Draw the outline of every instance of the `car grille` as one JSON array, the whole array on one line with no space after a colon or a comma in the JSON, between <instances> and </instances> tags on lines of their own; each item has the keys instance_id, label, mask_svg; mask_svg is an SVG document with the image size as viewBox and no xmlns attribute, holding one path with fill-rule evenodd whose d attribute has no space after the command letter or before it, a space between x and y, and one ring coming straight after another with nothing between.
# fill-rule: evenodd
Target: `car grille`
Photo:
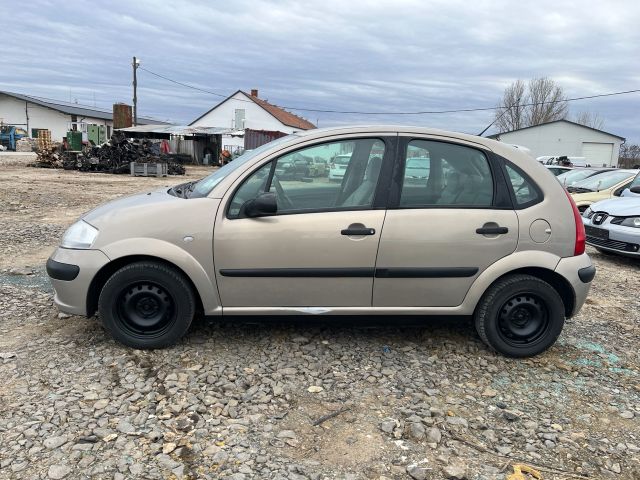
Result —
<instances>
[{"instance_id":1,"label":"car grille","mask_svg":"<svg viewBox=\"0 0 640 480\"><path fill-rule=\"evenodd\" d=\"M638 244L629 243L620 241L602 239L590 236L587 236L586 239L587 243L594 246L601 247L609 248L623 251L634 252L638 252L639 248Z\"/></svg>"}]
</instances>

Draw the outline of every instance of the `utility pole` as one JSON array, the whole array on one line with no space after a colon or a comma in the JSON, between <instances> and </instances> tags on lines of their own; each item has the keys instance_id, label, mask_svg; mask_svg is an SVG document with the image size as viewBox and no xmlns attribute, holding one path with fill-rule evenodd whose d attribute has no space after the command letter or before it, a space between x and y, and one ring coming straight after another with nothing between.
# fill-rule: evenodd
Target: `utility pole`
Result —
<instances>
[{"instance_id":1,"label":"utility pole","mask_svg":"<svg viewBox=\"0 0 640 480\"><path fill-rule=\"evenodd\" d=\"M132 64L133 70L133 125L137 127L137 69L139 65L139 61L134 55Z\"/></svg>"}]
</instances>

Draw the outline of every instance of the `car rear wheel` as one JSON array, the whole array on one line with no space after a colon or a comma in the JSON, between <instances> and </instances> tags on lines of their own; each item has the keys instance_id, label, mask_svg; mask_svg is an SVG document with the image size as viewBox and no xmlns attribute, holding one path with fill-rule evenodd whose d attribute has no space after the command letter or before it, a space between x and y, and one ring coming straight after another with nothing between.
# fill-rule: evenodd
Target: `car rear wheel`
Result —
<instances>
[{"instance_id":1,"label":"car rear wheel","mask_svg":"<svg viewBox=\"0 0 640 480\"><path fill-rule=\"evenodd\" d=\"M492 349L506 356L513 357L527 357L536 355L546 350L555 343L563 328L565 319L564 304L557 291L550 285L539 278L528 275L517 274L504 277L495 283L487 290L476 308L475 323L480 338Z\"/></svg>"},{"instance_id":2,"label":"car rear wheel","mask_svg":"<svg viewBox=\"0 0 640 480\"><path fill-rule=\"evenodd\" d=\"M189 283L182 273L168 266L155 262L136 262L119 269L106 282L99 297L98 309L100 318L104 327L118 342L134 348L145 349L161 348L174 344L186 333L192 321L195 311L195 298Z\"/></svg>"}]
</instances>

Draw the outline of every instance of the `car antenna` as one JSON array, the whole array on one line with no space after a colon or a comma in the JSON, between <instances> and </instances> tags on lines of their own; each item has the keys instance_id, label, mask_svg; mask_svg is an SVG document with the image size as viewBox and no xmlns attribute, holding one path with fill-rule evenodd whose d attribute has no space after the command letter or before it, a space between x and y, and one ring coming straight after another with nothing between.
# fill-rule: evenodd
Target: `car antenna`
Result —
<instances>
[{"instance_id":1,"label":"car antenna","mask_svg":"<svg viewBox=\"0 0 640 480\"><path fill-rule=\"evenodd\" d=\"M482 136L491 126L503 116L514 106L515 106L515 101L513 104L508 107L497 117L483 130L478 134L478 136Z\"/></svg>"}]
</instances>

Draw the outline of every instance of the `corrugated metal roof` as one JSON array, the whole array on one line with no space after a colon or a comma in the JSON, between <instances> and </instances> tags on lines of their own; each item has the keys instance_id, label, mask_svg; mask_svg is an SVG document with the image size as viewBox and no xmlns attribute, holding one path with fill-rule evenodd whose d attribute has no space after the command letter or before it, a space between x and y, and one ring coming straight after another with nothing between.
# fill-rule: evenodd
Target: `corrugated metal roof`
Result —
<instances>
[{"instance_id":1,"label":"corrugated metal roof","mask_svg":"<svg viewBox=\"0 0 640 480\"><path fill-rule=\"evenodd\" d=\"M556 120L535 125L524 127L505 132L498 133L486 136L487 138L496 139L502 135L504 135L525 130L543 126L561 122L569 123L570 124L581 127L601 133L607 135L618 138L624 141L625 138L615 134L598 129L578 123L565 119Z\"/></svg>"},{"instance_id":2,"label":"corrugated metal roof","mask_svg":"<svg viewBox=\"0 0 640 480\"><path fill-rule=\"evenodd\" d=\"M5 91L0 91L0 93L17 99L38 105L70 115L75 115L79 117L89 117L107 120L112 120L113 116L112 111L61 101L26 95ZM168 122L163 122L145 117L138 117L138 123L147 124L168 125Z\"/></svg>"}]
</instances>

